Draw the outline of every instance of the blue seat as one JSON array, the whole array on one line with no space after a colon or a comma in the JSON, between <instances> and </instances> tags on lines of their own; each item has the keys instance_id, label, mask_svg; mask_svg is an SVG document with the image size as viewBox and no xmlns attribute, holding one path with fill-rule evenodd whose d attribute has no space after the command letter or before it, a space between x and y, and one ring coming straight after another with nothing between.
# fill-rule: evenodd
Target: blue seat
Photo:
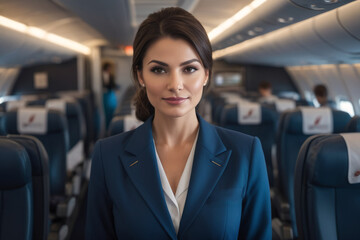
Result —
<instances>
[{"instance_id":1,"label":"blue seat","mask_svg":"<svg viewBox=\"0 0 360 240\"><path fill-rule=\"evenodd\" d=\"M300 109L284 112L280 118L278 132L276 141L277 151L278 180L276 184L276 194L275 205L277 212L283 220L289 220L291 225L293 236L297 237L294 200L294 173L296 160L301 146L307 138L315 134L305 134L303 128L303 117ZM350 115L346 112L330 109L331 116L329 120L333 122L333 128L329 131L332 133L337 133L344 132L346 126L350 119ZM308 107L308 109L313 109L317 112L320 112L319 108L317 109ZM283 206L287 206L284 210Z\"/></svg>"},{"instance_id":2,"label":"blue seat","mask_svg":"<svg viewBox=\"0 0 360 240\"><path fill-rule=\"evenodd\" d=\"M49 193L49 177L48 158L46 150L38 139L34 137L25 135L8 135L5 137L0 137L0 141L7 139L12 141L24 147L28 155L31 162L32 170L32 178L33 200L34 215L33 234L33 239L46 240L49 232L49 200L50 202Z\"/></svg>"},{"instance_id":3,"label":"blue seat","mask_svg":"<svg viewBox=\"0 0 360 240\"><path fill-rule=\"evenodd\" d=\"M121 116L116 116L111 120L108 131L108 136L112 136L120 133L134 129L140 125L142 124L142 122L136 119L136 117L132 115L125 115Z\"/></svg>"},{"instance_id":4,"label":"blue seat","mask_svg":"<svg viewBox=\"0 0 360 240\"><path fill-rule=\"evenodd\" d=\"M57 111L48 110L46 114L47 121L46 123L47 127L45 132L41 133L21 132L18 128L18 110L13 110L5 114L4 119L5 130L7 134L26 134L31 135L39 139L44 146L48 154L49 162L50 193L51 196L56 195L65 196L66 171L66 154L69 147L69 142L67 122L64 115Z\"/></svg>"},{"instance_id":5,"label":"blue seat","mask_svg":"<svg viewBox=\"0 0 360 240\"><path fill-rule=\"evenodd\" d=\"M251 124L239 123L238 118L238 107L235 105L226 105L221 115L220 126L237 131L254 136L259 137L263 149L266 162L269 180L270 186L273 186L273 176L272 153L272 147L275 142L275 137L277 128L278 118L279 116L277 112L271 109L261 106L261 121L255 124Z\"/></svg>"},{"instance_id":6,"label":"blue seat","mask_svg":"<svg viewBox=\"0 0 360 240\"><path fill-rule=\"evenodd\" d=\"M360 183L350 184L348 173L350 154L348 150L352 151L351 142L360 142L360 133L349 133L343 134L317 135L307 139L301 148L296 164L295 181L295 205L299 239L314 240L329 240L352 239L359 239L360 233ZM346 140L346 135L352 135L351 140ZM359 154L359 148L354 150ZM355 173L351 171L351 176Z\"/></svg>"},{"instance_id":7,"label":"blue seat","mask_svg":"<svg viewBox=\"0 0 360 240\"><path fill-rule=\"evenodd\" d=\"M33 206L33 196L31 170L31 163L25 148L15 142L5 139L0 139L0 150L1 154L0 163L0 225L0 239L23 240L32 240L33 218L34 213Z\"/></svg>"},{"instance_id":8,"label":"blue seat","mask_svg":"<svg viewBox=\"0 0 360 240\"><path fill-rule=\"evenodd\" d=\"M360 132L360 116L354 116L349 122L346 127L346 131L349 132Z\"/></svg>"}]
</instances>

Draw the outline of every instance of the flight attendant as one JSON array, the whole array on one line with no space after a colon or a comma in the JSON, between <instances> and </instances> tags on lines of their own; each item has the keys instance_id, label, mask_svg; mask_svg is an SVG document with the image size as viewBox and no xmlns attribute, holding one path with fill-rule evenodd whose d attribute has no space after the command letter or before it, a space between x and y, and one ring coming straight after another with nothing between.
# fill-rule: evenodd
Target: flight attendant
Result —
<instances>
[{"instance_id":1,"label":"flight attendant","mask_svg":"<svg viewBox=\"0 0 360 240\"><path fill-rule=\"evenodd\" d=\"M265 162L260 142L257 138L233 131L213 126L202 119L196 112L196 107L202 96L204 88L210 83L212 64L212 49L205 30L199 22L191 14L180 8L167 8L150 15L140 26L133 43L134 51L132 71L137 89L135 104L137 118L146 122L137 129L98 141L94 151L88 197L86 232L86 239L242 239L271 239L271 220L269 187Z\"/></svg>"}]
</instances>

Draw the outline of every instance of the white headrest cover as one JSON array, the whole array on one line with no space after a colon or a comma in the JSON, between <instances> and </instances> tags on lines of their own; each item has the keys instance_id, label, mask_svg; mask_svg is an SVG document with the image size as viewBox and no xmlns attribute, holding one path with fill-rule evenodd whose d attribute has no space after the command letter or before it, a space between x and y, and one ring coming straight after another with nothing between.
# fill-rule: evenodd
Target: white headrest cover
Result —
<instances>
[{"instance_id":1,"label":"white headrest cover","mask_svg":"<svg viewBox=\"0 0 360 240\"><path fill-rule=\"evenodd\" d=\"M20 108L25 107L27 102L24 100L18 100L14 101L10 101L6 102L6 111L10 111L11 110Z\"/></svg>"},{"instance_id":2,"label":"white headrest cover","mask_svg":"<svg viewBox=\"0 0 360 240\"><path fill-rule=\"evenodd\" d=\"M332 133L333 131L333 121L332 112L330 108L323 107L319 108L307 107L301 107L302 116L303 124L302 128L304 134L313 134L328 133Z\"/></svg>"},{"instance_id":3,"label":"white headrest cover","mask_svg":"<svg viewBox=\"0 0 360 240\"><path fill-rule=\"evenodd\" d=\"M131 115L126 115L124 119L124 131L129 131L134 129L141 125L144 122L139 121L135 116Z\"/></svg>"},{"instance_id":4,"label":"white headrest cover","mask_svg":"<svg viewBox=\"0 0 360 240\"><path fill-rule=\"evenodd\" d=\"M295 101L288 99L277 99L275 102L275 106L277 111L280 112L282 112L288 110L295 109L296 106Z\"/></svg>"},{"instance_id":5,"label":"white headrest cover","mask_svg":"<svg viewBox=\"0 0 360 240\"><path fill-rule=\"evenodd\" d=\"M261 108L260 104L247 102L246 103L242 102L243 103L238 103L237 108L238 106L238 122L241 124L257 124L261 123Z\"/></svg>"},{"instance_id":6,"label":"white headrest cover","mask_svg":"<svg viewBox=\"0 0 360 240\"><path fill-rule=\"evenodd\" d=\"M51 99L46 101L46 108L48 109L60 111L60 112L65 113L66 109L66 101L62 99Z\"/></svg>"},{"instance_id":7,"label":"white headrest cover","mask_svg":"<svg viewBox=\"0 0 360 240\"><path fill-rule=\"evenodd\" d=\"M360 133L346 133L344 134L340 134L344 139L347 146L349 164L348 165L348 180L350 184L359 183L360 183Z\"/></svg>"},{"instance_id":8,"label":"white headrest cover","mask_svg":"<svg viewBox=\"0 0 360 240\"><path fill-rule=\"evenodd\" d=\"M23 108L18 110L17 121L17 128L19 133L24 134L45 134L47 131L47 110L44 108Z\"/></svg>"}]
</instances>

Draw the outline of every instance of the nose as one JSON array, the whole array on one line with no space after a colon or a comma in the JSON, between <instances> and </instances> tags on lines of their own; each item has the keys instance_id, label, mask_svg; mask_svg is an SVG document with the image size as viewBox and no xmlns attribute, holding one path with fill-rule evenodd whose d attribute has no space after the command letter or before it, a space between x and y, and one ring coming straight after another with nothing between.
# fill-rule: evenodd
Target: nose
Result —
<instances>
[{"instance_id":1,"label":"nose","mask_svg":"<svg viewBox=\"0 0 360 240\"><path fill-rule=\"evenodd\" d=\"M182 77L179 73L175 72L173 72L173 73L169 75L168 84L168 86L167 87L169 91L179 91L183 89L183 81Z\"/></svg>"}]
</instances>

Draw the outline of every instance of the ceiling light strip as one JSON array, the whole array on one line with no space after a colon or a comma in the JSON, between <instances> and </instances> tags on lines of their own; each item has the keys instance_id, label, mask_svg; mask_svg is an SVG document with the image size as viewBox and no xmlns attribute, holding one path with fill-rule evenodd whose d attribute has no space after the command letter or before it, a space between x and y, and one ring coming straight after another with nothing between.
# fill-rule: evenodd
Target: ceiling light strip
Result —
<instances>
[{"instance_id":1,"label":"ceiling light strip","mask_svg":"<svg viewBox=\"0 0 360 240\"><path fill-rule=\"evenodd\" d=\"M225 31L238 22L246 16L248 15L255 9L267 1L265 0L254 0L248 5L243 8L234 15L222 23L211 31L208 35L209 38L211 42Z\"/></svg>"},{"instance_id":2,"label":"ceiling light strip","mask_svg":"<svg viewBox=\"0 0 360 240\"><path fill-rule=\"evenodd\" d=\"M72 50L86 55L89 55L91 51L90 48L77 42L71 40L57 35L55 34L49 33L39 28L31 26L29 26L2 16L0 16L0 26L2 26L22 33L31 36L50 42L55 44Z\"/></svg>"}]
</instances>

